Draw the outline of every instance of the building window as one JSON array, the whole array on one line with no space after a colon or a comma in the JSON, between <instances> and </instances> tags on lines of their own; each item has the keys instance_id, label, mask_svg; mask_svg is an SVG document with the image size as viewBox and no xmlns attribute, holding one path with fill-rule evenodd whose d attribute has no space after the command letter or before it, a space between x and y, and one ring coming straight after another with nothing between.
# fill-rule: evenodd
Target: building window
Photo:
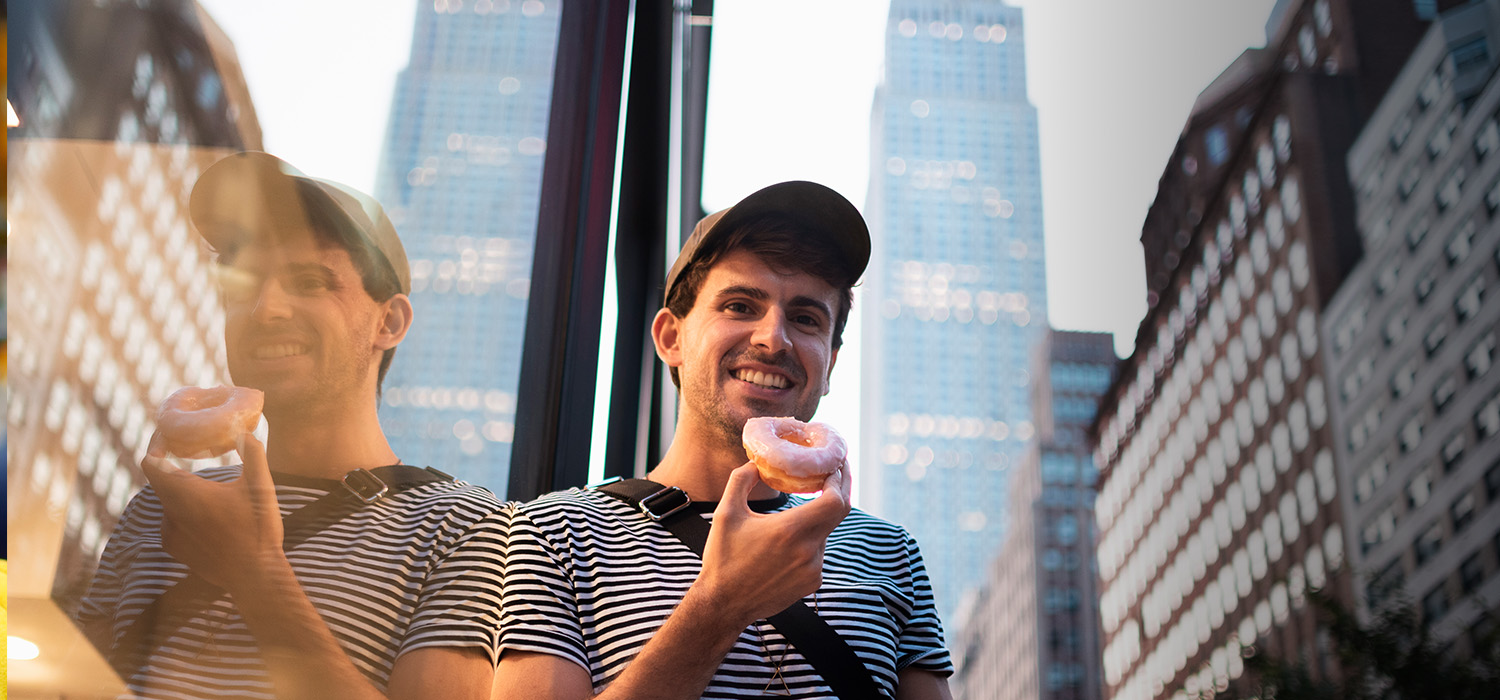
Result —
<instances>
[{"instance_id":1,"label":"building window","mask_svg":"<svg viewBox=\"0 0 1500 700\"><path fill-rule=\"evenodd\" d=\"M1330 6L1328 0L1316 0L1313 11L1316 26L1320 35L1326 37L1330 35L1332 27L1332 20Z\"/></svg>"},{"instance_id":2,"label":"building window","mask_svg":"<svg viewBox=\"0 0 1500 700\"><path fill-rule=\"evenodd\" d=\"M1415 474L1406 486L1406 499L1409 512L1415 511L1425 505L1430 498L1432 493L1433 480L1430 468L1421 470Z\"/></svg>"},{"instance_id":3,"label":"building window","mask_svg":"<svg viewBox=\"0 0 1500 700\"><path fill-rule=\"evenodd\" d=\"M1474 423L1481 439L1488 439L1500 432L1500 393L1497 393L1477 409L1474 416Z\"/></svg>"},{"instance_id":4,"label":"building window","mask_svg":"<svg viewBox=\"0 0 1500 700\"><path fill-rule=\"evenodd\" d=\"M1477 590L1484 579L1484 570L1482 558L1477 553L1464 560L1459 569L1462 588L1465 595L1470 594Z\"/></svg>"},{"instance_id":5,"label":"building window","mask_svg":"<svg viewBox=\"0 0 1500 700\"><path fill-rule=\"evenodd\" d=\"M1424 338L1424 348L1429 358L1435 355L1444 343L1448 332L1448 324L1446 319L1440 319L1430 330Z\"/></svg>"},{"instance_id":6,"label":"building window","mask_svg":"<svg viewBox=\"0 0 1500 700\"><path fill-rule=\"evenodd\" d=\"M1410 453L1418 447L1421 441L1424 427L1422 416L1419 412L1410 418L1401 428L1398 437L1402 453Z\"/></svg>"},{"instance_id":7,"label":"building window","mask_svg":"<svg viewBox=\"0 0 1500 700\"><path fill-rule=\"evenodd\" d=\"M1420 183L1422 173L1422 169L1418 163L1413 162L1403 171L1398 183L1397 192L1402 201L1406 201L1412 194Z\"/></svg>"},{"instance_id":8,"label":"building window","mask_svg":"<svg viewBox=\"0 0 1500 700\"><path fill-rule=\"evenodd\" d=\"M1424 625L1430 628L1445 615L1449 607L1448 596L1444 582L1441 582L1425 595L1423 599Z\"/></svg>"},{"instance_id":9,"label":"building window","mask_svg":"<svg viewBox=\"0 0 1500 700\"><path fill-rule=\"evenodd\" d=\"M1463 323L1475 316L1481 310L1485 288L1485 281L1482 274L1474 277L1460 292L1453 304L1459 322Z\"/></svg>"},{"instance_id":10,"label":"building window","mask_svg":"<svg viewBox=\"0 0 1500 700\"><path fill-rule=\"evenodd\" d=\"M1390 346L1398 343L1405 334L1407 328L1408 312L1404 307L1393 312L1392 316L1388 318L1383 330L1383 336L1386 346Z\"/></svg>"},{"instance_id":11,"label":"building window","mask_svg":"<svg viewBox=\"0 0 1500 700\"><path fill-rule=\"evenodd\" d=\"M1458 203L1462 193L1462 189L1467 173L1462 165L1453 170L1438 188L1435 198L1439 211L1445 211Z\"/></svg>"},{"instance_id":12,"label":"building window","mask_svg":"<svg viewBox=\"0 0 1500 700\"><path fill-rule=\"evenodd\" d=\"M1419 89L1417 97L1417 102L1419 109L1425 110L1438 100L1441 96L1442 88L1442 78L1438 72L1433 72L1425 79Z\"/></svg>"},{"instance_id":13,"label":"building window","mask_svg":"<svg viewBox=\"0 0 1500 700\"><path fill-rule=\"evenodd\" d=\"M1374 288L1377 296L1383 296L1390 292L1399 281L1400 265L1400 260L1393 260L1386 265L1379 273L1376 278Z\"/></svg>"},{"instance_id":14,"label":"building window","mask_svg":"<svg viewBox=\"0 0 1500 700\"><path fill-rule=\"evenodd\" d=\"M1222 125L1215 125L1209 128L1205 136L1205 146L1206 154L1212 166L1219 166L1229 158L1229 145L1227 132Z\"/></svg>"},{"instance_id":15,"label":"building window","mask_svg":"<svg viewBox=\"0 0 1500 700\"><path fill-rule=\"evenodd\" d=\"M1416 300L1420 303L1424 303L1435 288L1436 280L1436 271L1430 267L1423 272L1415 284L1414 289Z\"/></svg>"},{"instance_id":16,"label":"building window","mask_svg":"<svg viewBox=\"0 0 1500 700\"><path fill-rule=\"evenodd\" d=\"M1462 457L1466 446L1466 437L1462 429L1455 432L1443 446L1440 451L1441 459L1446 472L1451 472Z\"/></svg>"},{"instance_id":17,"label":"building window","mask_svg":"<svg viewBox=\"0 0 1500 700\"><path fill-rule=\"evenodd\" d=\"M1398 400L1406 395L1413 389L1417 366L1417 361L1413 358L1408 360L1396 369L1393 374L1390 382L1392 397Z\"/></svg>"},{"instance_id":18,"label":"building window","mask_svg":"<svg viewBox=\"0 0 1500 700\"><path fill-rule=\"evenodd\" d=\"M1487 214L1492 217L1500 210L1500 178L1497 179L1486 192L1484 198L1484 202Z\"/></svg>"},{"instance_id":19,"label":"building window","mask_svg":"<svg viewBox=\"0 0 1500 700\"><path fill-rule=\"evenodd\" d=\"M1304 63L1310 66L1315 65L1317 58L1316 41L1312 27L1304 26L1299 30L1298 37L1298 43L1301 56Z\"/></svg>"},{"instance_id":20,"label":"building window","mask_svg":"<svg viewBox=\"0 0 1500 700\"><path fill-rule=\"evenodd\" d=\"M1290 120L1284 115L1279 115L1273 120L1272 131L1272 137L1278 159L1284 163L1290 159Z\"/></svg>"},{"instance_id":21,"label":"building window","mask_svg":"<svg viewBox=\"0 0 1500 700\"><path fill-rule=\"evenodd\" d=\"M1485 475L1485 481L1487 500L1492 503L1500 496L1500 460L1497 460L1487 471Z\"/></svg>"},{"instance_id":22,"label":"building window","mask_svg":"<svg viewBox=\"0 0 1500 700\"><path fill-rule=\"evenodd\" d=\"M1477 227L1474 221L1470 218L1465 220L1458 228L1455 234L1445 247L1445 254L1450 267L1456 266L1460 263L1471 253L1473 241Z\"/></svg>"},{"instance_id":23,"label":"building window","mask_svg":"<svg viewBox=\"0 0 1500 700\"><path fill-rule=\"evenodd\" d=\"M1421 566L1438 554L1441 549L1443 541L1443 534L1442 523L1434 522L1419 536L1414 544L1414 549L1417 565Z\"/></svg>"},{"instance_id":24,"label":"building window","mask_svg":"<svg viewBox=\"0 0 1500 700\"><path fill-rule=\"evenodd\" d=\"M1497 342L1496 332L1492 331L1479 339L1465 356L1465 367L1468 378L1472 380L1486 373L1492 365Z\"/></svg>"},{"instance_id":25,"label":"building window","mask_svg":"<svg viewBox=\"0 0 1500 700\"><path fill-rule=\"evenodd\" d=\"M1490 154L1500 148L1500 120L1493 116L1486 121L1475 139L1474 148L1476 158L1480 163Z\"/></svg>"},{"instance_id":26,"label":"building window","mask_svg":"<svg viewBox=\"0 0 1500 700\"><path fill-rule=\"evenodd\" d=\"M1430 229L1430 219L1425 216L1413 223L1407 234L1408 250L1415 251L1425 239Z\"/></svg>"},{"instance_id":27,"label":"building window","mask_svg":"<svg viewBox=\"0 0 1500 700\"><path fill-rule=\"evenodd\" d=\"M1450 507L1450 515L1454 533L1458 533L1462 531L1473 521L1475 513L1475 494L1471 492L1461 495Z\"/></svg>"},{"instance_id":28,"label":"building window","mask_svg":"<svg viewBox=\"0 0 1500 700\"><path fill-rule=\"evenodd\" d=\"M1438 380L1433 390L1432 396L1435 412L1441 414L1452 402L1457 390L1458 378L1451 372Z\"/></svg>"},{"instance_id":29,"label":"building window","mask_svg":"<svg viewBox=\"0 0 1500 700\"><path fill-rule=\"evenodd\" d=\"M1407 113L1400 116L1392 129L1389 139L1390 147L1392 151L1399 151L1409 137L1414 125L1414 120L1411 114Z\"/></svg>"},{"instance_id":30,"label":"building window","mask_svg":"<svg viewBox=\"0 0 1500 700\"><path fill-rule=\"evenodd\" d=\"M1456 73L1462 73L1471 69L1488 65L1490 54L1486 37L1481 36L1452 48L1450 53Z\"/></svg>"},{"instance_id":31,"label":"building window","mask_svg":"<svg viewBox=\"0 0 1500 700\"><path fill-rule=\"evenodd\" d=\"M1460 110L1456 105L1443 119L1437 126L1427 144L1427 151L1429 160L1435 160L1444 154L1452 146L1452 137L1460 122Z\"/></svg>"}]
</instances>

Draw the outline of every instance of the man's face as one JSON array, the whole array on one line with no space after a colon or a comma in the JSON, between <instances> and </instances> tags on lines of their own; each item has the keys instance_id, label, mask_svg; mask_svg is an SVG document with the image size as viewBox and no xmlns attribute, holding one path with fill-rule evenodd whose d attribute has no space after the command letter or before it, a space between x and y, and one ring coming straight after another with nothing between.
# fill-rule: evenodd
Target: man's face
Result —
<instances>
[{"instance_id":1,"label":"man's face","mask_svg":"<svg viewBox=\"0 0 1500 700\"><path fill-rule=\"evenodd\" d=\"M277 241L249 246L221 269L226 320L225 335L229 370L236 384L264 390L268 412L323 410L346 402L373 401L375 395L374 370L383 351L385 305L370 298L348 252L336 246L320 246L311 233L282 236Z\"/></svg>"},{"instance_id":2,"label":"man's face","mask_svg":"<svg viewBox=\"0 0 1500 700\"><path fill-rule=\"evenodd\" d=\"M685 411L699 418L729 441L738 444L745 421L755 416L793 416L804 421L811 419L822 396L828 392L828 378L837 354L832 348L833 318L840 292L822 279L803 273L786 273L771 268L752 253L732 250L710 269L688 315L682 319L669 316L657 324L671 327L657 338L665 362L678 368Z\"/></svg>"}]
</instances>

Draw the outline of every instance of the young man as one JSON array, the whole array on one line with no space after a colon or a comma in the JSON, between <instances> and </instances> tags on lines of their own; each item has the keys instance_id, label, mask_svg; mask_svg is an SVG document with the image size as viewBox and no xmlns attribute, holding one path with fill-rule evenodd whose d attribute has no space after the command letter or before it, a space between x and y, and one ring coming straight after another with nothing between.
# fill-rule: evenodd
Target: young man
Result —
<instances>
[{"instance_id":1,"label":"young man","mask_svg":"<svg viewBox=\"0 0 1500 700\"><path fill-rule=\"evenodd\" d=\"M760 481L741 444L741 430L753 416L812 417L827 387L851 303L851 288L867 265L871 242L857 209L833 191L809 182L775 184L700 222L667 276L665 301L652 326L657 354L669 367L682 396L672 445L649 479L685 492L700 516L713 518L702 557L641 510L598 490L569 490L520 506L511 524L496 696L511 698L731 698L785 695L801 698L834 698L830 684L768 619L799 600L829 624L857 655L858 673L874 680L875 694L896 698L948 698L946 678L952 671L917 545L904 530L851 508L848 465L813 499L780 494Z\"/></svg>"},{"instance_id":2,"label":"young man","mask_svg":"<svg viewBox=\"0 0 1500 700\"><path fill-rule=\"evenodd\" d=\"M360 698L489 697L496 658L504 506L487 491L399 463L377 421L379 387L391 357L412 323L407 258L394 229L376 201L338 184L305 177L289 165L265 153L241 153L223 159L204 172L192 191L189 215L219 256L229 371L236 384L264 391L267 443L246 434L238 451L244 466L182 472L154 443L142 467L151 483L129 505L107 547L79 616L135 693L145 697ZM297 510L320 503L334 515L294 527ZM285 547L284 535L303 540Z\"/></svg>"}]
</instances>

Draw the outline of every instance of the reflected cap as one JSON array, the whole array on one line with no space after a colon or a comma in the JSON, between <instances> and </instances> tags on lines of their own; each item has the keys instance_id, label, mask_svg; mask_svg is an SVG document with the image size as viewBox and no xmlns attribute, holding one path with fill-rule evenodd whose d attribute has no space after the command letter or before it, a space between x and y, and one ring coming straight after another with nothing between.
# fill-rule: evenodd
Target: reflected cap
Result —
<instances>
[{"instance_id":1,"label":"reflected cap","mask_svg":"<svg viewBox=\"0 0 1500 700\"><path fill-rule=\"evenodd\" d=\"M266 153L250 151L233 154L214 163L197 180L190 195L189 215L199 234L218 251L230 250L267 231L286 230L309 226L311 213L333 217L357 231L363 243L374 248L394 272L401 293L408 294L411 287L409 266L405 251L393 225L376 199L344 185L308 176L281 159Z\"/></svg>"},{"instance_id":2,"label":"reflected cap","mask_svg":"<svg viewBox=\"0 0 1500 700\"><path fill-rule=\"evenodd\" d=\"M724 239L746 223L759 218L768 217L791 222L805 235L821 239L822 243L834 247L852 270L851 284L863 274L870 258L871 244L868 228L857 208L839 193L823 185L806 181L789 181L768 186L751 194L731 207L704 217L684 243L666 278L663 303L670 299L672 291L685 270L695 261L717 250Z\"/></svg>"}]
</instances>

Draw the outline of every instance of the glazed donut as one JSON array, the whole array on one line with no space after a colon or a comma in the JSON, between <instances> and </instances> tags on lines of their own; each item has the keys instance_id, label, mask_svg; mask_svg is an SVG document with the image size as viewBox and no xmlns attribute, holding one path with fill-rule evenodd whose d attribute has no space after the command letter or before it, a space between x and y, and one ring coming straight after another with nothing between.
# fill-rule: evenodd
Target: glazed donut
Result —
<instances>
[{"instance_id":1,"label":"glazed donut","mask_svg":"<svg viewBox=\"0 0 1500 700\"><path fill-rule=\"evenodd\" d=\"M160 406L157 418L157 433L168 453L190 459L218 456L235 449L238 436L254 431L259 421L264 399L262 391L246 388L221 386L212 388L185 387L171 394Z\"/></svg>"},{"instance_id":2,"label":"glazed donut","mask_svg":"<svg viewBox=\"0 0 1500 700\"><path fill-rule=\"evenodd\" d=\"M846 463L847 447L842 437L829 426L822 423L805 423L790 417L756 417L748 420L742 432L742 441L748 456L755 463L761 480L773 488L786 493L807 493L822 490L828 476Z\"/></svg>"}]
</instances>

